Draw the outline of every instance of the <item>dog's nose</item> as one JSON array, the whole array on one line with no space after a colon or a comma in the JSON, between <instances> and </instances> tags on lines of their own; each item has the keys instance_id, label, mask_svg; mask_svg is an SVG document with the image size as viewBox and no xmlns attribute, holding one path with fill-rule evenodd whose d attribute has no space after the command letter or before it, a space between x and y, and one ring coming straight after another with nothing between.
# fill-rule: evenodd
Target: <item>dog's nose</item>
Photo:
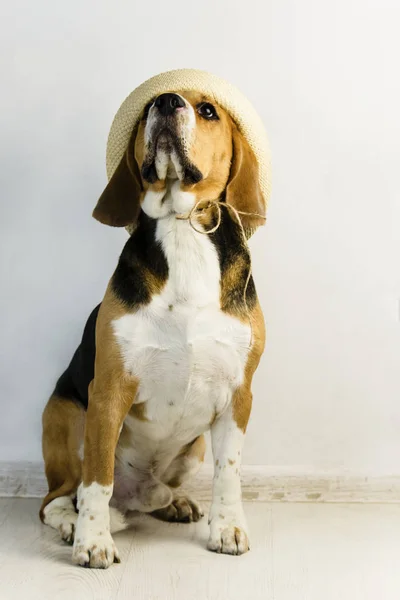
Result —
<instances>
[{"instance_id":1,"label":"dog's nose","mask_svg":"<svg viewBox=\"0 0 400 600\"><path fill-rule=\"evenodd\" d=\"M172 93L164 93L157 97L155 104L159 111L163 116L168 116L173 114L177 108L181 108L185 107L185 103L183 99L179 95Z\"/></svg>"}]
</instances>

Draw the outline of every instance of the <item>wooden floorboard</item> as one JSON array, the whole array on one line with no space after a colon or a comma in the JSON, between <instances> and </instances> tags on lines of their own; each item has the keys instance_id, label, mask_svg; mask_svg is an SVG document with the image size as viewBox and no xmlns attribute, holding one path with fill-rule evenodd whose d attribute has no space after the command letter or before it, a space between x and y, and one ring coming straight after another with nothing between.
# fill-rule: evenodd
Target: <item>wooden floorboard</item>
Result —
<instances>
[{"instance_id":1,"label":"wooden floorboard","mask_svg":"<svg viewBox=\"0 0 400 600\"><path fill-rule=\"evenodd\" d=\"M71 564L71 548L60 541L57 532L41 524L38 518L39 499L0 499L0 600L126 600L307 600L400 600L400 505L390 505L249 503L245 506L251 533L251 552L241 557L214 555L205 549L208 533L206 518L197 524L168 524L143 516L136 519L133 529L114 536L123 562L105 571L82 569Z\"/></svg>"}]
</instances>

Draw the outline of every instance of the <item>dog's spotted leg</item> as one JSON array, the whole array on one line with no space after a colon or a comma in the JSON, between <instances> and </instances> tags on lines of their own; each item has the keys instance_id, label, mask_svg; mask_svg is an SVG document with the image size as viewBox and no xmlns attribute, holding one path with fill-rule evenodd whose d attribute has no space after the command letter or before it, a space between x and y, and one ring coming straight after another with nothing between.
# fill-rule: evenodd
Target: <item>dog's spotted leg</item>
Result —
<instances>
[{"instance_id":1,"label":"dog's spotted leg","mask_svg":"<svg viewBox=\"0 0 400 600\"><path fill-rule=\"evenodd\" d=\"M240 476L241 458L244 436L244 430L236 423L234 406L237 399L234 395L233 403L213 424L211 430L214 464L213 497L209 518L210 530L210 535L207 549L220 553L235 555L243 554L249 550L249 542L246 521L242 505ZM251 392L241 390L235 393L241 395L241 400L251 404Z\"/></svg>"},{"instance_id":2,"label":"dog's spotted leg","mask_svg":"<svg viewBox=\"0 0 400 600\"><path fill-rule=\"evenodd\" d=\"M119 381L114 384L109 380L106 387L104 380L98 383L94 380L89 387L89 403L86 420L83 468L83 480L78 490L78 501L77 505L79 512L76 527L73 551L73 561L82 566L98 568L107 568L114 562L120 562L119 556L110 531L110 513L109 504L113 490L114 459L116 446L121 426L135 396L137 385L131 385L129 390L120 388L123 384Z\"/></svg>"},{"instance_id":3,"label":"dog's spotted leg","mask_svg":"<svg viewBox=\"0 0 400 600\"><path fill-rule=\"evenodd\" d=\"M111 536L110 527L110 521L109 504L112 494L113 485L102 485L94 481L88 485L81 484L78 493L79 499L78 503L79 515L77 523L73 555L73 561L83 566L87 566L99 568L106 568L114 562L120 562L117 550Z\"/></svg>"}]
</instances>

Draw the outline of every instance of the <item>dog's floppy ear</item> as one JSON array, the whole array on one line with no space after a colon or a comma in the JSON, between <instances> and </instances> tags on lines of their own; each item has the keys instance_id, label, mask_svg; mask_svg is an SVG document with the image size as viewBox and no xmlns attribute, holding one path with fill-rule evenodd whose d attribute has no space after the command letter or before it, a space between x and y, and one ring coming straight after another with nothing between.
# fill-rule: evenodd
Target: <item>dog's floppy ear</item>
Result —
<instances>
[{"instance_id":1,"label":"dog's floppy ear","mask_svg":"<svg viewBox=\"0 0 400 600\"><path fill-rule=\"evenodd\" d=\"M238 211L242 211L248 213L255 213L261 216L253 216L239 215L247 237L250 237L257 227L265 223L266 206L265 201L259 183L258 170L258 166L256 158L246 139L238 130L235 124L233 124L232 138L233 142L233 152L229 179L225 192L225 196L226 202L232 206Z\"/></svg>"},{"instance_id":2,"label":"dog's floppy ear","mask_svg":"<svg viewBox=\"0 0 400 600\"><path fill-rule=\"evenodd\" d=\"M136 137L136 132L133 132L128 147L108 184L99 199L93 213L93 217L104 224L116 227L124 227L130 225L134 225L137 221L140 211L140 200L142 192L142 185L138 166L134 157L134 145Z\"/></svg>"}]
</instances>

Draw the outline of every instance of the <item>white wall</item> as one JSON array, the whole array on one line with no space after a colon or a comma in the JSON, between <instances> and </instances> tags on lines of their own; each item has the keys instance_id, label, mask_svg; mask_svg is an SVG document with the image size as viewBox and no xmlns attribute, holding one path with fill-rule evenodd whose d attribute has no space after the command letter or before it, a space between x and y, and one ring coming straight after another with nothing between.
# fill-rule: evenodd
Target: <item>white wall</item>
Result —
<instances>
[{"instance_id":1,"label":"white wall","mask_svg":"<svg viewBox=\"0 0 400 600\"><path fill-rule=\"evenodd\" d=\"M106 181L104 161L107 132L114 114L124 97L145 78L164 70L186 66L211 70L238 85L255 104L268 129L273 155L273 190L267 226L253 239L254 271L268 326L268 345L254 385L254 410L247 440L245 462L272 465L283 471L348 471L373 474L400 474L400 343L399 339L400 255L400 109L398 24L400 11L397 1L248 0L149 2L72 0L65 2L13 0L0 21L1 57L1 190L0 403L0 459L40 460L40 414L57 376L66 365L77 344L88 312L100 300L126 236L122 231L105 228L91 219L91 210Z\"/></svg>"}]
</instances>

